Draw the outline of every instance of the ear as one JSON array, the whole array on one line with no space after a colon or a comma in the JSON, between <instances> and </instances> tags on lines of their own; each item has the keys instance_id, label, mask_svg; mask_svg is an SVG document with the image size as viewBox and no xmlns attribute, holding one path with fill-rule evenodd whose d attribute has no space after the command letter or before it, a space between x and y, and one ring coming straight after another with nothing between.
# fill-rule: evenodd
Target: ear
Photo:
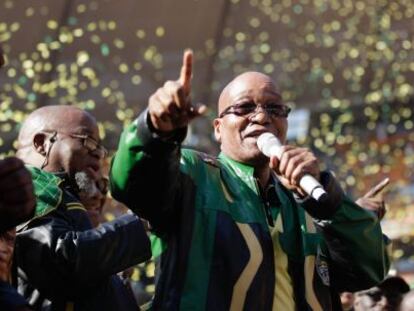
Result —
<instances>
[{"instance_id":1,"label":"ear","mask_svg":"<svg viewBox=\"0 0 414 311\"><path fill-rule=\"evenodd\" d=\"M219 118L215 118L213 122L214 130L214 134L216 139L220 144L221 142L221 119Z\"/></svg>"},{"instance_id":2,"label":"ear","mask_svg":"<svg viewBox=\"0 0 414 311\"><path fill-rule=\"evenodd\" d=\"M37 153L41 154L42 156L46 156L46 150L48 150L48 145L47 134L43 132L39 132L35 134L33 138L33 146Z\"/></svg>"}]
</instances>

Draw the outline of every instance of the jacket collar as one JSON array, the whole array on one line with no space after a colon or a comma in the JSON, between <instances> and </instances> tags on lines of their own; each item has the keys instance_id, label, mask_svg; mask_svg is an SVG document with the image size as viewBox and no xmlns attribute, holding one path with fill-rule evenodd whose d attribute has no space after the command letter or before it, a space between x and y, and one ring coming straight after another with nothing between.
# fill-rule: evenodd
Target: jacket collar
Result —
<instances>
[{"instance_id":1,"label":"jacket collar","mask_svg":"<svg viewBox=\"0 0 414 311\"><path fill-rule=\"evenodd\" d=\"M239 162L233 159L232 159L223 153L220 153L218 157L219 159L225 166L227 168L231 171L232 175L236 175L238 177L244 182L251 188L256 191L256 186L254 174L254 167L244 163Z\"/></svg>"},{"instance_id":2,"label":"jacket collar","mask_svg":"<svg viewBox=\"0 0 414 311\"><path fill-rule=\"evenodd\" d=\"M61 180L61 187L76 195L77 196L80 191L78 186L75 180L69 176L66 172L57 172L52 174L57 177Z\"/></svg>"},{"instance_id":3,"label":"jacket collar","mask_svg":"<svg viewBox=\"0 0 414 311\"><path fill-rule=\"evenodd\" d=\"M223 153L220 153L218 157L222 162L226 164L226 166L230 168L232 172L236 175L251 187L254 186L254 190L259 190L256 187L256 179L254 173L255 168L252 166L232 159ZM271 172L272 183L275 187L276 185L281 183L274 172Z\"/></svg>"},{"instance_id":4,"label":"jacket collar","mask_svg":"<svg viewBox=\"0 0 414 311\"><path fill-rule=\"evenodd\" d=\"M78 188L75 182L70 178L68 174L60 172L55 173L47 172L36 167L28 165L25 167L31 172L34 187L34 191L37 201L34 218L42 216L57 208L62 201L63 195L63 189L65 189L71 193L77 195Z\"/></svg>"}]
</instances>

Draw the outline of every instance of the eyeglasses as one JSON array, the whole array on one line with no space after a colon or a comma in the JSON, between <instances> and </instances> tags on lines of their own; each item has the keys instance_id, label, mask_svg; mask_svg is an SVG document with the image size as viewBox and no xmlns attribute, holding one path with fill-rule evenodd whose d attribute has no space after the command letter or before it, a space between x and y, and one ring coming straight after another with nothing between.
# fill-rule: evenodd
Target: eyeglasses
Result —
<instances>
[{"instance_id":1,"label":"eyeglasses","mask_svg":"<svg viewBox=\"0 0 414 311\"><path fill-rule=\"evenodd\" d=\"M102 158L106 157L108 153L105 147L100 144L99 143L99 142L92 138L88 135L78 134L62 133L60 134L65 134L73 138L78 138L82 140L83 141L83 145L89 152L93 152L97 151L99 152L99 156Z\"/></svg>"},{"instance_id":2,"label":"eyeglasses","mask_svg":"<svg viewBox=\"0 0 414 311\"><path fill-rule=\"evenodd\" d=\"M72 138L77 138L82 140L83 145L90 153L93 152L97 151L99 155L100 158L103 158L107 156L108 152L104 146L103 146L97 141L88 135L86 134L79 134L69 133L57 131L53 131L54 135L52 136L55 137L57 133L58 134L66 135Z\"/></svg>"},{"instance_id":3,"label":"eyeglasses","mask_svg":"<svg viewBox=\"0 0 414 311\"><path fill-rule=\"evenodd\" d=\"M257 112L258 107L260 106L269 116L274 117L278 117L287 118L291 110L292 109L287 106L279 104L269 103L261 105L256 105L255 103L251 102L246 102L248 103L235 104L227 107L219 116L221 118L228 114L234 114L238 116L246 116L250 115L254 112Z\"/></svg>"}]
</instances>

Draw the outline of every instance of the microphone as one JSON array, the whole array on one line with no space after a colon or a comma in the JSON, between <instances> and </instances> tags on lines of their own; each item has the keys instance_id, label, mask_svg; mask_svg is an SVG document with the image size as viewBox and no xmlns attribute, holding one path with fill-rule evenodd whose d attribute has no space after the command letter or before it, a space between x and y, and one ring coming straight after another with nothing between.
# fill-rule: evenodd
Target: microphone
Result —
<instances>
[{"instance_id":1,"label":"microphone","mask_svg":"<svg viewBox=\"0 0 414 311\"><path fill-rule=\"evenodd\" d=\"M262 153L268 157L275 156L280 159L282 152L281 148L282 146L278 138L270 133L264 133L259 136L257 142L258 148ZM305 192L317 201L323 201L327 194L320 183L310 174L305 174L300 180L299 185Z\"/></svg>"}]
</instances>

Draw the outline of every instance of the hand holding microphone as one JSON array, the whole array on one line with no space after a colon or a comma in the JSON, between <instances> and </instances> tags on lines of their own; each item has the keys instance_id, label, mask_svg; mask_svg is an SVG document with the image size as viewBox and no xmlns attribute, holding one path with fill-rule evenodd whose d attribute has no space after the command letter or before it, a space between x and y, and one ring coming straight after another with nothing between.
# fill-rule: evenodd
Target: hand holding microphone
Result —
<instances>
[{"instance_id":1,"label":"hand holding microphone","mask_svg":"<svg viewBox=\"0 0 414 311\"><path fill-rule=\"evenodd\" d=\"M258 147L266 156L270 157L274 156L280 161L284 161L282 154L283 154L283 147L277 137L270 133L264 133L259 136L257 143ZM318 201L322 201L327 195L321 184L310 174L304 174L300 179L298 184L302 190L313 198ZM291 160L292 162L287 164L287 168L285 169L285 173L288 172L288 175L292 175L297 174L293 165L298 166L305 160L301 158L301 153L294 153Z\"/></svg>"}]
</instances>

